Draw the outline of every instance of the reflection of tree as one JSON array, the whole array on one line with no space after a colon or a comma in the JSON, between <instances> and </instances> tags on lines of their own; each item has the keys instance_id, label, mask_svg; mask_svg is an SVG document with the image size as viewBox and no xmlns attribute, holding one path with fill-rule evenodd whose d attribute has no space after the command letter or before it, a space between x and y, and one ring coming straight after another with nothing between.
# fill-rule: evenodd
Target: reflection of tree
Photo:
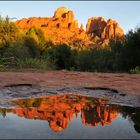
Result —
<instances>
[{"instance_id":1,"label":"reflection of tree","mask_svg":"<svg viewBox=\"0 0 140 140\"><path fill-rule=\"evenodd\" d=\"M31 107L38 107L40 104L42 99L40 98L34 98L33 100L31 99L23 99L16 101L12 101L14 102L18 105L22 107L28 108Z\"/></svg>"},{"instance_id":2,"label":"reflection of tree","mask_svg":"<svg viewBox=\"0 0 140 140\"><path fill-rule=\"evenodd\" d=\"M131 119L132 119L134 123L134 127L137 132L140 133L140 111L138 112L137 113L133 115Z\"/></svg>"},{"instance_id":3,"label":"reflection of tree","mask_svg":"<svg viewBox=\"0 0 140 140\"><path fill-rule=\"evenodd\" d=\"M134 127L137 132L140 133L140 108L136 107L138 108L128 107L122 107L122 113L124 118L128 117L127 116L131 118L131 119L134 123Z\"/></svg>"},{"instance_id":4,"label":"reflection of tree","mask_svg":"<svg viewBox=\"0 0 140 140\"><path fill-rule=\"evenodd\" d=\"M7 113L12 111L10 110L12 109L0 108L0 115L4 118L5 118Z\"/></svg>"},{"instance_id":5,"label":"reflection of tree","mask_svg":"<svg viewBox=\"0 0 140 140\"><path fill-rule=\"evenodd\" d=\"M41 98L36 98L32 104L32 107L39 107L41 103Z\"/></svg>"},{"instance_id":6,"label":"reflection of tree","mask_svg":"<svg viewBox=\"0 0 140 140\"><path fill-rule=\"evenodd\" d=\"M6 116L6 112L8 111L4 108L1 108L0 111L0 113L3 117L4 119Z\"/></svg>"}]
</instances>

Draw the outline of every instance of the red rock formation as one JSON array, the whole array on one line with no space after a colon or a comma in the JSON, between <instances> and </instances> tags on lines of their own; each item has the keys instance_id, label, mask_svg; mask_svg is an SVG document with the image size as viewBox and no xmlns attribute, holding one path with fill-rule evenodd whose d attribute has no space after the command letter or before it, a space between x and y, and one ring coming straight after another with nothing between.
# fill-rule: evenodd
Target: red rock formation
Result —
<instances>
[{"instance_id":1,"label":"red rock formation","mask_svg":"<svg viewBox=\"0 0 140 140\"><path fill-rule=\"evenodd\" d=\"M56 18L65 17L66 15L69 11L69 9L65 7L61 7L57 9L54 14L54 18Z\"/></svg>"},{"instance_id":2,"label":"red rock formation","mask_svg":"<svg viewBox=\"0 0 140 140\"><path fill-rule=\"evenodd\" d=\"M86 27L86 32L90 34L94 33L96 35L100 37L101 37L101 35L107 23L106 22L104 18L102 17L93 17L89 19L88 20Z\"/></svg>"},{"instance_id":3,"label":"red rock formation","mask_svg":"<svg viewBox=\"0 0 140 140\"><path fill-rule=\"evenodd\" d=\"M117 38L121 39L124 38L124 32L123 30L115 20L110 19L106 21L103 17L93 17L89 19L88 20L86 27L86 32L93 38L97 36L101 39L101 41L105 43L106 44L110 43L109 42L109 38L110 40L111 38L115 40Z\"/></svg>"},{"instance_id":4,"label":"red rock formation","mask_svg":"<svg viewBox=\"0 0 140 140\"><path fill-rule=\"evenodd\" d=\"M44 18L38 18L40 17L36 18L38 17L33 17L31 18L24 18L20 20L18 20L17 19L16 24L19 28L28 29L26 28L37 27L41 27L50 21L51 21L51 18L46 18L48 17Z\"/></svg>"},{"instance_id":5,"label":"red rock formation","mask_svg":"<svg viewBox=\"0 0 140 140\"><path fill-rule=\"evenodd\" d=\"M107 20L107 24L102 33L101 36L102 39L110 39L111 38L116 39L117 37L120 38L124 37L124 31L120 28L119 24L114 20L111 19Z\"/></svg>"},{"instance_id":6,"label":"red rock formation","mask_svg":"<svg viewBox=\"0 0 140 140\"><path fill-rule=\"evenodd\" d=\"M50 40L56 44L60 44L65 43L69 45L72 45L79 40L81 40L81 44L87 46L87 45L92 43L88 37L85 31L82 29L78 27L78 21L74 19L74 13L70 10L69 9L64 7L59 7L55 12L53 17L47 18L49 17L39 18L27 18L29 19L24 18L16 21L17 26L22 29L28 29L32 27L34 27L41 28L44 33L46 40L50 41Z\"/></svg>"},{"instance_id":7,"label":"red rock formation","mask_svg":"<svg viewBox=\"0 0 140 140\"><path fill-rule=\"evenodd\" d=\"M82 24L81 27L78 27L78 21L74 19L74 13L70 10L69 9L64 7L60 7L54 12L54 16L52 17L46 17L42 18L38 17L28 18L29 19L24 18L16 21L17 26L22 29L28 29L32 27L34 27L41 28L44 33L46 40L50 41L50 40L56 44L60 44L65 43L71 46L75 45L80 46L86 46L96 44L101 44L103 43L108 44L110 38L117 39L115 38L120 38L124 37L124 33L122 29L120 28L119 24L115 21L110 19L106 21L103 17L93 17L89 19L88 20L86 27L86 32L84 31L83 26ZM94 41L91 41L91 37L93 39L94 37ZM96 38L99 38L97 41Z\"/></svg>"},{"instance_id":8,"label":"red rock formation","mask_svg":"<svg viewBox=\"0 0 140 140\"><path fill-rule=\"evenodd\" d=\"M73 29L77 29L78 27L78 23L75 19L74 21L74 16L73 12L64 7L59 7L61 8L58 8L55 12L53 17L49 18L45 17L46 18L36 18L38 17L31 18L27 18L29 19L24 18L20 20L17 20L16 23L18 27L23 28L39 27L49 27L62 28Z\"/></svg>"}]
</instances>

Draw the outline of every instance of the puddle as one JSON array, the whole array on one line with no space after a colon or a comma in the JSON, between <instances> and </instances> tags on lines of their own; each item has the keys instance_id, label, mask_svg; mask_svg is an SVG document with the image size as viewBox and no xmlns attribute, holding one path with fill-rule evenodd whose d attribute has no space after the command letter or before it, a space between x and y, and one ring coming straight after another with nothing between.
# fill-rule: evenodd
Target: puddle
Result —
<instances>
[{"instance_id":1,"label":"puddle","mask_svg":"<svg viewBox=\"0 0 140 140\"><path fill-rule=\"evenodd\" d=\"M71 94L66 94L64 95L56 95L45 97L25 99L15 99L10 102L12 107L6 108L1 108L0 111L0 138L22 138L51 139L83 139L96 139L119 138L123 139L124 138L129 139L136 138L140 139L140 107L133 107L123 106L116 104L111 104L110 100L106 98L98 98L86 96Z\"/></svg>"},{"instance_id":2,"label":"puddle","mask_svg":"<svg viewBox=\"0 0 140 140\"><path fill-rule=\"evenodd\" d=\"M102 87L84 87L85 89L94 90L101 90L105 91L106 90L114 93L118 93L118 91L114 89Z\"/></svg>"}]
</instances>

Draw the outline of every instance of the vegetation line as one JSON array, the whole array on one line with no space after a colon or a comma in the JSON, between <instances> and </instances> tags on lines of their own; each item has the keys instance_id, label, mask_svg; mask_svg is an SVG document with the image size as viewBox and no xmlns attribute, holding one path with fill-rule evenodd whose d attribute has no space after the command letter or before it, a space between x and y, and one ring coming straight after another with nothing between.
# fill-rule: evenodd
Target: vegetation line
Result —
<instances>
[{"instance_id":1,"label":"vegetation line","mask_svg":"<svg viewBox=\"0 0 140 140\"><path fill-rule=\"evenodd\" d=\"M27 69L33 69L50 70L54 69L58 70L63 69L80 71L103 72L123 72L136 73L140 73L140 28L135 29L134 31L130 31L125 35L126 39L122 41L118 39L114 40L110 40L109 45L103 48L99 45L94 45L89 47L87 46L82 50L75 49L65 44L54 44L53 42L45 40L44 34L40 28L33 27L29 29L25 30L21 30L12 22L10 22L8 17L4 18L0 18L0 71L11 71Z\"/></svg>"}]
</instances>

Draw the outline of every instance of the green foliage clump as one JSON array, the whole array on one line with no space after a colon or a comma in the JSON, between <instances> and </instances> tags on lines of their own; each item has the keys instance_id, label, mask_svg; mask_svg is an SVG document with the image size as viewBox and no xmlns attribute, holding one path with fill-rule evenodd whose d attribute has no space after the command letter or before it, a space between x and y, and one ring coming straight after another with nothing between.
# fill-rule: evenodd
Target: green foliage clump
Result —
<instances>
[{"instance_id":1,"label":"green foliage clump","mask_svg":"<svg viewBox=\"0 0 140 140\"><path fill-rule=\"evenodd\" d=\"M140 74L140 67L136 66L138 67L134 67L136 68L130 70L130 73L133 74Z\"/></svg>"},{"instance_id":2,"label":"green foliage clump","mask_svg":"<svg viewBox=\"0 0 140 140\"><path fill-rule=\"evenodd\" d=\"M45 54L50 61L55 64L55 66L59 69L69 69L73 66L74 60L73 56L72 51L69 46L65 45L67 44L63 44L61 45L55 45L54 47L50 48L48 48L45 53Z\"/></svg>"},{"instance_id":3,"label":"green foliage clump","mask_svg":"<svg viewBox=\"0 0 140 140\"><path fill-rule=\"evenodd\" d=\"M15 68L16 66L16 69L40 69L45 70L54 69L55 67L46 60L44 59L30 58L22 60L21 59L17 59L16 64Z\"/></svg>"}]
</instances>

